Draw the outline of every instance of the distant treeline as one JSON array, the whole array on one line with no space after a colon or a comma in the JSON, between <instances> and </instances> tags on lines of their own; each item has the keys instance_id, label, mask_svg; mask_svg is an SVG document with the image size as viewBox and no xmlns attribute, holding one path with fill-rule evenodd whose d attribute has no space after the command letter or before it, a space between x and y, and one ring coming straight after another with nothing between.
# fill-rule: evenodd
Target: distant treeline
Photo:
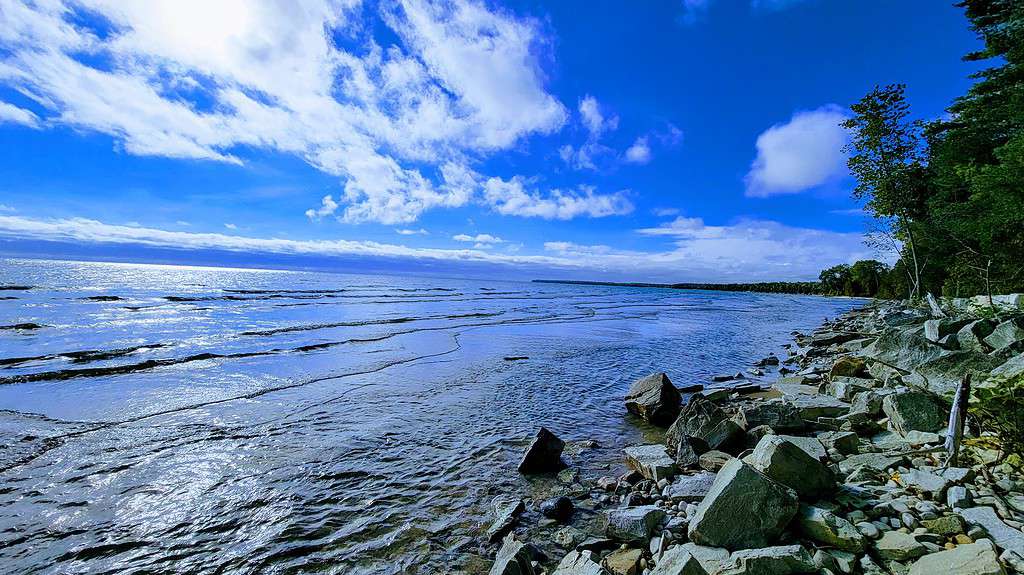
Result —
<instances>
[{"instance_id":1,"label":"distant treeline","mask_svg":"<svg viewBox=\"0 0 1024 575\"><path fill-rule=\"evenodd\" d=\"M565 280L532 280L537 283L542 283L634 287L705 290L740 292L786 293L797 294L825 294L822 284L818 282L771 282L719 284L713 283L678 283L672 284L629 282L612 282Z\"/></svg>"}]
</instances>

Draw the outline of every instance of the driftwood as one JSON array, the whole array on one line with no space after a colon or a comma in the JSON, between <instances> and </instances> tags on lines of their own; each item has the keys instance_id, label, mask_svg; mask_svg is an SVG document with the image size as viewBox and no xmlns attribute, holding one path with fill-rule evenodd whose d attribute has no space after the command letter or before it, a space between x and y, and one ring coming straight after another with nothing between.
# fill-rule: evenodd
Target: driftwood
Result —
<instances>
[{"instance_id":1,"label":"driftwood","mask_svg":"<svg viewBox=\"0 0 1024 575\"><path fill-rule=\"evenodd\" d=\"M963 432L966 419L971 385L971 374L967 373L963 377L957 387L951 410L946 436L945 445L948 455L945 467L957 466L959 451L963 436Z\"/></svg>"},{"instance_id":2,"label":"driftwood","mask_svg":"<svg viewBox=\"0 0 1024 575\"><path fill-rule=\"evenodd\" d=\"M926 300L930 308L932 318L944 318L948 316L941 308L938 302L934 296L930 292L926 294Z\"/></svg>"}]
</instances>

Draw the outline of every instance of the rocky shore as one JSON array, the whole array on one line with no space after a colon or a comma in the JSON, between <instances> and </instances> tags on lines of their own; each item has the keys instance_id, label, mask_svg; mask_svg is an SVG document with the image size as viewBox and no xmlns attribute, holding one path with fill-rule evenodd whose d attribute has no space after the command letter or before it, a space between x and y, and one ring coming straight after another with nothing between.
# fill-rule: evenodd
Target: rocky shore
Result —
<instances>
[{"instance_id":1,"label":"rocky shore","mask_svg":"<svg viewBox=\"0 0 1024 575\"><path fill-rule=\"evenodd\" d=\"M518 469L523 474L555 475L561 494L528 502L508 496L494 500L495 518L486 535L496 550L491 575L779 575L807 573L884 575L998 575L1024 572L1024 482L1018 460L991 449L984 430L968 424L957 463L951 464L944 444L955 390L968 372L977 386L1024 374L1024 295L946 302L944 314L893 302L877 302L829 322L810 334L795 333L788 357L769 356L740 373L715 377L709 385L676 386L663 372L635 381L624 398L624 411L665 430L660 442L626 447L622 457L630 472L587 480L562 461L563 450L580 448L541 428L528 446ZM539 512L551 532L550 540L532 542L520 516L528 509ZM761 384L764 377L776 377L774 384Z\"/></svg>"}]
</instances>

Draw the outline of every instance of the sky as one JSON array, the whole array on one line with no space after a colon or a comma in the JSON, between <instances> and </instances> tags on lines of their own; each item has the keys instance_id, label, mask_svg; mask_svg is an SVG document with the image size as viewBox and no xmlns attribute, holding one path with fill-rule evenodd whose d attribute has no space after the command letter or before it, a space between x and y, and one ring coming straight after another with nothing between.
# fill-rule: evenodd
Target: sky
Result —
<instances>
[{"instance_id":1,"label":"sky","mask_svg":"<svg viewBox=\"0 0 1024 575\"><path fill-rule=\"evenodd\" d=\"M959 9L946 0L670 0L645 2L507 0L295 0L0 0L0 255L58 257L506 277L697 282L815 279L822 268L867 258L886 258L864 244L865 215L849 195L854 184L845 167L847 134L839 125L854 102L876 85L904 82L915 118L940 119L953 98L966 91L978 66L960 59L981 46Z\"/></svg>"}]
</instances>

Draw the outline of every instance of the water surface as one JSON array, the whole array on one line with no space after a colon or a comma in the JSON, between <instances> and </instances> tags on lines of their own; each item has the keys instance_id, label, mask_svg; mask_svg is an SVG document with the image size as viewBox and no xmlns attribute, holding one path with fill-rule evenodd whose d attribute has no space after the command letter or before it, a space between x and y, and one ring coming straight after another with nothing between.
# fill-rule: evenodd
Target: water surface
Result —
<instances>
[{"instance_id":1,"label":"water surface","mask_svg":"<svg viewBox=\"0 0 1024 575\"><path fill-rule=\"evenodd\" d=\"M779 352L793 330L806 330L859 304L856 300L799 296L406 277L0 259L0 286L1 301L0 334L0 567L4 573L254 573L258 572L393 573L478 572L492 552L479 535L490 519L490 500L497 494L536 495L539 480L526 480L513 470L526 438L541 424L567 439L598 439L601 445L569 459L588 477L616 471L623 446L643 440L643 428L624 414L621 398L631 381L652 371L666 371L677 385L706 382L712 374L741 370L770 351Z\"/></svg>"}]
</instances>

